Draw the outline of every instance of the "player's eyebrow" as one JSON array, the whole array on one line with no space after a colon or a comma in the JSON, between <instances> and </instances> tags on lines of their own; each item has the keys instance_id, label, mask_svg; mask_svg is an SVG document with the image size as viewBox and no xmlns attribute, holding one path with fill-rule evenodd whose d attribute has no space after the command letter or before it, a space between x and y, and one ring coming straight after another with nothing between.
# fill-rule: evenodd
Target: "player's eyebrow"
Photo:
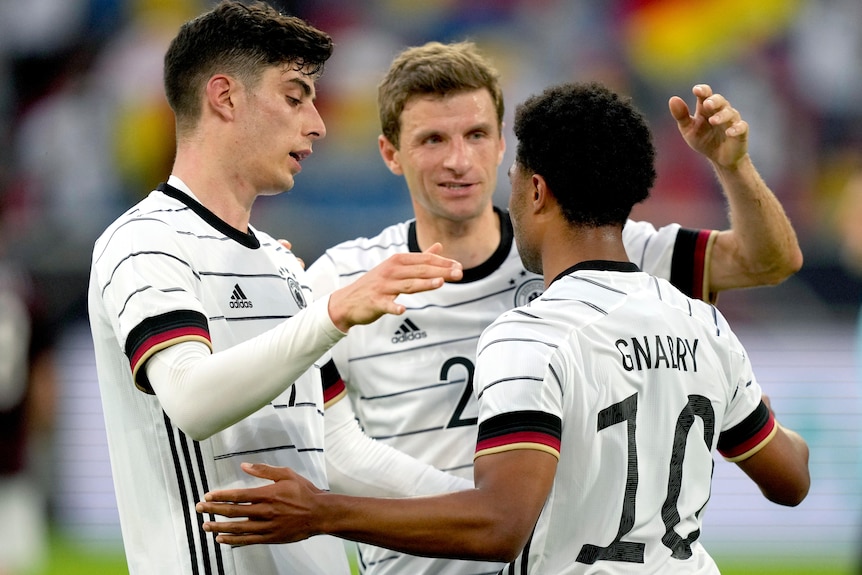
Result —
<instances>
[{"instance_id":1,"label":"player's eyebrow","mask_svg":"<svg viewBox=\"0 0 862 575\"><path fill-rule=\"evenodd\" d=\"M304 78L300 77L294 77L289 79L288 78L288 83L294 84L300 87L303 93L303 95L309 97L313 100L315 99L316 95L310 83L307 82Z\"/></svg>"}]
</instances>

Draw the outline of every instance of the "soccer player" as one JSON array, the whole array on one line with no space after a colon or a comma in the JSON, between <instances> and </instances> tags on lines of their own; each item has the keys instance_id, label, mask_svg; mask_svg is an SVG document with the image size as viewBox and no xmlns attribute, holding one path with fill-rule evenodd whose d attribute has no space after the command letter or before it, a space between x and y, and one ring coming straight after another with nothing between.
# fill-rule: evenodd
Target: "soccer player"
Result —
<instances>
[{"instance_id":1,"label":"soccer player","mask_svg":"<svg viewBox=\"0 0 862 575\"><path fill-rule=\"evenodd\" d=\"M435 496L387 499L349 496L322 491L292 470L256 464L243 467L252 474L275 482L255 489L231 489L208 494L198 510L248 520L205 523L204 529L220 532L218 542L235 545L293 541L324 532L413 554L507 561L502 572L549 575L607 573L717 574L719 570L698 539L711 489L714 451L737 463L772 502L795 506L805 498L810 485L807 444L798 434L779 425L753 373L746 352L719 311L708 303L687 297L667 281L643 272L628 258L622 232L632 206L647 197L655 178L654 151L647 122L629 101L598 84L562 84L529 99L516 110L514 129L519 144L509 175L512 189L509 202L516 244L526 269L543 276L545 291L529 303L504 313L483 332L478 344L475 383L479 406L473 489Z\"/></svg>"},{"instance_id":2,"label":"soccer player","mask_svg":"<svg viewBox=\"0 0 862 575\"><path fill-rule=\"evenodd\" d=\"M460 264L438 255L439 245L419 254L401 254L387 260L352 285L315 300L297 258L248 222L256 197L290 189L315 141L325 136L325 126L315 106L315 83L332 51L331 37L297 18L284 16L266 4L225 1L182 26L165 54L165 90L176 119L176 157L169 180L110 225L94 246L89 292L89 311L125 551L131 574L348 574L349 568L342 543L332 538L316 538L301 544L238 549L219 546L203 531L193 506L208 489L257 484L239 468L245 459L294 467L325 489L323 404L341 391L336 385L323 390L321 372L334 371L326 353L351 327L404 309L395 299L400 293L431 289L461 277Z\"/></svg>"},{"instance_id":3,"label":"soccer player","mask_svg":"<svg viewBox=\"0 0 862 575\"><path fill-rule=\"evenodd\" d=\"M433 42L406 50L396 57L379 88L378 102L382 133L379 137L380 155L393 173L405 178L416 218L390 226L371 239L361 238L334 246L308 268L309 280L316 293L326 293L350 283L392 254L417 252L436 242L465 268L463 279L433 291L402 298L407 313L353 329L333 350L333 357L348 390L350 401L339 401L326 409L327 469L332 490L358 495L403 496L434 493L469 486L476 435L477 410L473 387L476 343L481 332L502 312L530 301L544 289L541 277L525 269L518 256L508 215L491 203L505 147L502 131L504 104L497 71L471 42L444 44ZM646 222L627 222L622 236L629 258L645 270L671 281L692 297L711 300L719 290L780 282L802 264L794 231L777 200L758 175L747 153L748 126L727 100L703 84L692 89L698 101L692 115L682 98L671 98L670 109L686 142L711 162L729 200L732 229L723 231L684 229L675 224L658 230ZM360 566L367 575L496 573L500 566L467 564L415 557L359 545ZM449 478L410 466L390 451L380 452L356 435L356 419L369 436L453 475Z\"/></svg>"}]
</instances>

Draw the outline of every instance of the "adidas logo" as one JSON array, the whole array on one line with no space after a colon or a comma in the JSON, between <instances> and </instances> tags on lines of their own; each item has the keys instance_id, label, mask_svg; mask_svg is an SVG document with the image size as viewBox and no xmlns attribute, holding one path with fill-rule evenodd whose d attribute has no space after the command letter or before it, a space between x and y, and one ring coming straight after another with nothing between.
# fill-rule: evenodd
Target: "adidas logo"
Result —
<instances>
[{"instance_id":1,"label":"adidas logo","mask_svg":"<svg viewBox=\"0 0 862 575\"><path fill-rule=\"evenodd\" d=\"M230 308L252 308L253 306L252 302L248 299L238 284L234 286L233 292L231 296L229 304Z\"/></svg>"},{"instance_id":2,"label":"adidas logo","mask_svg":"<svg viewBox=\"0 0 862 575\"><path fill-rule=\"evenodd\" d=\"M427 337L427 333L419 328L409 319L405 319L390 341L394 344L401 343Z\"/></svg>"}]
</instances>

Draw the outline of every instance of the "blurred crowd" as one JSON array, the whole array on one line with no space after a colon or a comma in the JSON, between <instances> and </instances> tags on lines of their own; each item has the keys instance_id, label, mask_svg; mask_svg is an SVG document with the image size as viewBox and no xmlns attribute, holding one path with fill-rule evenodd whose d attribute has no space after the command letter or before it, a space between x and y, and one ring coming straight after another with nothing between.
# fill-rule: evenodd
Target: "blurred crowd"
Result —
<instances>
[{"instance_id":1,"label":"blurred crowd","mask_svg":"<svg viewBox=\"0 0 862 575\"><path fill-rule=\"evenodd\" d=\"M858 300L858 280L841 266L834 216L844 184L862 165L862 64L862 4L855 0L586 0L575 2L560 0L272 0L280 8L306 18L332 35L337 47L319 86L319 104L329 129L292 194L266 201L254 223L291 240L308 262L335 242L370 232L409 213L408 197L399 180L387 172L377 153L376 85L393 54L405 46L430 40L474 39L497 62L503 75L510 119L515 103L548 84L566 79L598 79L631 96L652 122L659 151L659 178L653 196L636 214L659 224L675 220L694 226L727 226L725 204L708 166L685 148L666 109L670 95L689 96L692 84L706 82L729 98L751 125L751 153L764 177L784 204L800 236L807 261L793 288L817 311L844 310ZM0 143L4 152L0 157L0 236L11 256L23 262L46 287L46 296L59 313L75 311L93 240L103 226L167 176L173 155L173 126L161 84L162 54L181 21L212 4L212 0L0 0ZM506 190L500 189L499 203L506 202Z\"/></svg>"},{"instance_id":2,"label":"blurred crowd","mask_svg":"<svg viewBox=\"0 0 862 575\"><path fill-rule=\"evenodd\" d=\"M798 233L805 257L804 270L780 286L723 295L721 304L729 317L775 321L806 316L840 320L856 317L862 292L862 267L849 266L840 230L862 230L862 223L842 220L847 191L862 171L862 2L854 0L425 0L272 0L272 4L306 19L331 34L337 47L318 86L318 104L328 129L289 194L260 200L252 223L276 236L289 239L304 261L312 261L327 247L411 216L409 199L401 181L386 170L377 152L376 86L394 54L406 46L432 40L474 39L497 64L502 72L508 126L516 103L549 84L565 80L599 80L630 96L650 121L656 137L659 177L652 197L634 215L660 225L674 220L693 227L727 227L726 205L709 166L685 146L667 109L668 97L678 94L692 103L691 86L705 82L727 97L751 125L750 152L767 183L781 200ZM214 4L209 0L0 0L0 237L0 255L26 271L53 330L84 318L86 283L93 240L110 221L167 177L173 157L173 121L162 91L162 55L181 22ZM501 176L497 204L506 205L508 180Z\"/></svg>"}]
</instances>

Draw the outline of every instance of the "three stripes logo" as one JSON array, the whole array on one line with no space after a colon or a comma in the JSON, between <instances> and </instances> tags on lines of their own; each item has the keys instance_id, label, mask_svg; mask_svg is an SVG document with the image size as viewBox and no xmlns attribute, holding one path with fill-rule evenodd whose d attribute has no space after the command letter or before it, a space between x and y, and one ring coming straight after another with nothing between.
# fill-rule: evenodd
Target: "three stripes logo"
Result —
<instances>
[{"instance_id":1,"label":"three stripes logo","mask_svg":"<svg viewBox=\"0 0 862 575\"><path fill-rule=\"evenodd\" d=\"M421 339L427 337L427 333L419 328L409 319L405 319L399 328L395 333L391 340L392 344L396 344Z\"/></svg>"},{"instance_id":2,"label":"three stripes logo","mask_svg":"<svg viewBox=\"0 0 862 575\"><path fill-rule=\"evenodd\" d=\"M230 308L238 309L241 308L252 308L253 306L252 302L246 296L238 284L235 284L229 303Z\"/></svg>"}]
</instances>

